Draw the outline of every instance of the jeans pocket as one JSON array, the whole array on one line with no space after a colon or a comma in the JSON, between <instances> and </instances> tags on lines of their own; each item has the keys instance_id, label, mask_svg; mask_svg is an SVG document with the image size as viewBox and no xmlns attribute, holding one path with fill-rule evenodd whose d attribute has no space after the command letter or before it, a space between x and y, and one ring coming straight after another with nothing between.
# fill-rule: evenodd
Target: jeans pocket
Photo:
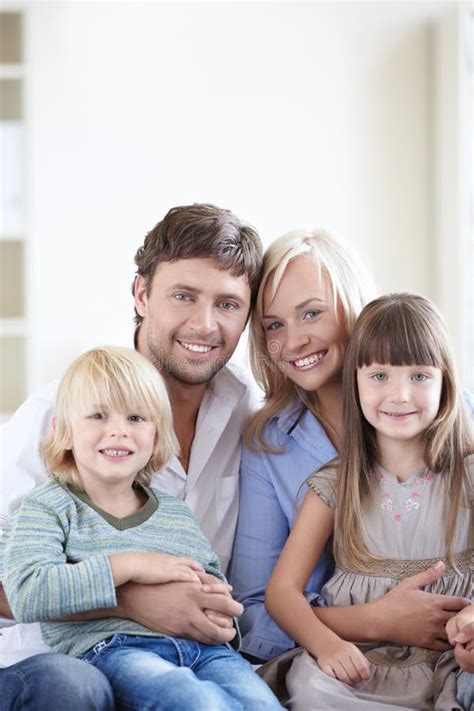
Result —
<instances>
[{"instance_id":1,"label":"jeans pocket","mask_svg":"<svg viewBox=\"0 0 474 711\"><path fill-rule=\"evenodd\" d=\"M92 647L79 657L86 662L91 664L95 664L96 660L103 652L115 643L119 636L117 633L111 636L99 641Z\"/></svg>"}]
</instances>

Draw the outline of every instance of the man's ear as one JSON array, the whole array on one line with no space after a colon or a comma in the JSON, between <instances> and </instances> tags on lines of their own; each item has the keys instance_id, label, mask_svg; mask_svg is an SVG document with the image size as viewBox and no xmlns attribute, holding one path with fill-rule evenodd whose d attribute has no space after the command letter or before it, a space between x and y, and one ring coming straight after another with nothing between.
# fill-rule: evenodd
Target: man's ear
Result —
<instances>
[{"instance_id":1,"label":"man's ear","mask_svg":"<svg viewBox=\"0 0 474 711\"><path fill-rule=\"evenodd\" d=\"M147 285L148 283L146 278L138 274L135 279L134 290L134 301L136 310L140 316L144 317L146 314L146 309L148 300L147 289Z\"/></svg>"}]
</instances>

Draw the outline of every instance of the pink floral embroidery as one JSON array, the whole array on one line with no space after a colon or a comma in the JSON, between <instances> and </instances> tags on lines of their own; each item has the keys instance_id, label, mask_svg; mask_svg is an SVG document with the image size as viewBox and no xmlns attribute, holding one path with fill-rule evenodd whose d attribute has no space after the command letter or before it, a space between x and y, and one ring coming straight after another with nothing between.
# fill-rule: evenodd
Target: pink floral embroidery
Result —
<instances>
[{"instance_id":1,"label":"pink floral embroidery","mask_svg":"<svg viewBox=\"0 0 474 711\"><path fill-rule=\"evenodd\" d=\"M395 499L398 499L398 506L394 501L393 495L387 490L386 485L390 485L390 478L377 472L375 477L377 482L384 487L381 492L381 508L390 513L391 517L394 521L404 521L412 512L416 511L420 508L422 499L422 491L433 478L432 472L427 472L426 476L420 476L416 477L415 482L416 487L410 492L405 491L403 487L398 485L392 479L391 487L394 491Z\"/></svg>"}]
</instances>

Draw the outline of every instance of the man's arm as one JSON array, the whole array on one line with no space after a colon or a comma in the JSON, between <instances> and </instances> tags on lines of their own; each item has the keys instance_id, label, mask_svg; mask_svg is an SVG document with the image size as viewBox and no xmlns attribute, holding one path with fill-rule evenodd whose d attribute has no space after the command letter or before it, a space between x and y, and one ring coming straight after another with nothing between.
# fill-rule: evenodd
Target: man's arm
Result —
<instances>
[{"instance_id":1,"label":"man's arm","mask_svg":"<svg viewBox=\"0 0 474 711\"><path fill-rule=\"evenodd\" d=\"M335 632L344 638L353 641L381 642L386 641L404 645L415 645L440 650L449 649L445 627L448 620L460 610L469 605L469 601L463 598L424 592L421 588L433 583L440 578L444 570L444 564L438 564L424 572L406 579L379 600L364 604L345 607L335 607L313 608L316 616Z\"/></svg>"}]
</instances>

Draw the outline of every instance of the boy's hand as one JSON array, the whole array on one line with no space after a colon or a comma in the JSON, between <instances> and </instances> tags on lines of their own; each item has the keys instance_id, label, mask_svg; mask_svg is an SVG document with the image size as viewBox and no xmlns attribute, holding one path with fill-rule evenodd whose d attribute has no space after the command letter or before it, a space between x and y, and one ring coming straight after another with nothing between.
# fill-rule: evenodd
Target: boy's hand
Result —
<instances>
[{"instance_id":1,"label":"boy's hand","mask_svg":"<svg viewBox=\"0 0 474 711\"><path fill-rule=\"evenodd\" d=\"M360 650L353 644L344 640L338 639L338 640L327 643L323 653L318 655L317 661L319 666L322 671L331 677L336 678L350 685L354 685L370 677L370 668L369 663Z\"/></svg>"},{"instance_id":2,"label":"boy's hand","mask_svg":"<svg viewBox=\"0 0 474 711\"><path fill-rule=\"evenodd\" d=\"M146 553L134 553L133 566L133 572L130 581L143 584L156 584L172 582L200 582L199 573L204 572L203 566L193 559L175 556L162 553L144 552Z\"/></svg>"}]
</instances>

